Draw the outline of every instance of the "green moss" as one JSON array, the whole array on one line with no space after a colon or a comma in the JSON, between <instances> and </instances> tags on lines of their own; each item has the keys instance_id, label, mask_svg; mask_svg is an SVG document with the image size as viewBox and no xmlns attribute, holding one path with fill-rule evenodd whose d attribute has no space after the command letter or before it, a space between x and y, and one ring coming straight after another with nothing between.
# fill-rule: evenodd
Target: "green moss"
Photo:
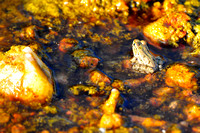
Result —
<instances>
[{"instance_id":1,"label":"green moss","mask_svg":"<svg viewBox=\"0 0 200 133\"><path fill-rule=\"evenodd\" d=\"M194 51L190 54L195 55L199 55L200 53L200 25L196 25L195 27L194 25L194 29L196 34L193 38L192 46L194 49Z\"/></svg>"},{"instance_id":2,"label":"green moss","mask_svg":"<svg viewBox=\"0 0 200 133\"><path fill-rule=\"evenodd\" d=\"M25 4L24 6L25 10L26 10L33 13L34 14L38 14L42 16L47 16L49 15L53 17L59 17L59 9L56 4L57 3L56 1L48 0L36 0L28 1L30 0L25 0Z\"/></svg>"},{"instance_id":3,"label":"green moss","mask_svg":"<svg viewBox=\"0 0 200 133\"><path fill-rule=\"evenodd\" d=\"M87 86L83 85L79 84L81 85L76 85L71 87L70 90L74 95L79 95L81 91L82 92L88 92L89 95L93 95L98 93L97 87L91 86Z\"/></svg>"}]
</instances>

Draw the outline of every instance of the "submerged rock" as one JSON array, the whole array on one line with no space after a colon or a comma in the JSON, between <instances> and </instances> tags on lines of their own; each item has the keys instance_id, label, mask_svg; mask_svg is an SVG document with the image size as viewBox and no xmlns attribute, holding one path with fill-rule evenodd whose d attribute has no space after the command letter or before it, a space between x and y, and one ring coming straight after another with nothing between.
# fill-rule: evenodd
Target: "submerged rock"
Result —
<instances>
[{"instance_id":1,"label":"submerged rock","mask_svg":"<svg viewBox=\"0 0 200 133\"><path fill-rule=\"evenodd\" d=\"M197 78L195 77L195 73L191 71L190 70L186 65L178 64L174 64L176 65L173 65L169 68L168 68L166 72L165 83L169 86L175 87L176 86L181 87L185 89L192 90L197 90L198 88Z\"/></svg>"}]
</instances>

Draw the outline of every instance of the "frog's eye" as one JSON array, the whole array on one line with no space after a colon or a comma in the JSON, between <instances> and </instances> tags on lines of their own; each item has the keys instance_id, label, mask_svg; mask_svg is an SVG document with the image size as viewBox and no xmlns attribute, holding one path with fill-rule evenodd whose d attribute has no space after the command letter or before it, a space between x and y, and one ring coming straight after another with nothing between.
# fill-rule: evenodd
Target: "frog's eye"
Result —
<instances>
[{"instance_id":1,"label":"frog's eye","mask_svg":"<svg viewBox=\"0 0 200 133\"><path fill-rule=\"evenodd\" d=\"M137 43L141 41L137 40L139 39L135 39L133 42L133 43Z\"/></svg>"},{"instance_id":2,"label":"frog's eye","mask_svg":"<svg viewBox=\"0 0 200 133\"><path fill-rule=\"evenodd\" d=\"M146 45L146 41L142 40L141 43L142 45Z\"/></svg>"}]
</instances>

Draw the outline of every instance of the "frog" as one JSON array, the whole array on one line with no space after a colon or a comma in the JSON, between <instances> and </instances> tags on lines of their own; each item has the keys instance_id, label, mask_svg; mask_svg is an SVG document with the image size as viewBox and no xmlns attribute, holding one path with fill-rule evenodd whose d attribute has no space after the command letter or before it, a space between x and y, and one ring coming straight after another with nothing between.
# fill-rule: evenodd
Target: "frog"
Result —
<instances>
[{"instance_id":1,"label":"frog","mask_svg":"<svg viewBox=\"0 0 200 133\"><path fill-rule=\"evenodd\" d=\"M132 70L136 71L134 72L145 73L152 73L158 70L160 70L162 69L163 61L161 57L159 56L156 57L150 53L150 51L147 45L147 42L143 40L134 39L132 45L133 54L133 58L130 60L132 65Z\"/></svg>"}]
</instances>

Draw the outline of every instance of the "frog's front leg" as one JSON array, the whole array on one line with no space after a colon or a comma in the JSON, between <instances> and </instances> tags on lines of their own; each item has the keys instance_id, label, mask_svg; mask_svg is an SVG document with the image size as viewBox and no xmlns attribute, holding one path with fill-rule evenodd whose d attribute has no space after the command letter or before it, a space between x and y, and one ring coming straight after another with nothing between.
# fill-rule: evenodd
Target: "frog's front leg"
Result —
<instances>
[{"instance_id":1,"label":"frog's front leg","mask_svg":"<svg viewBox=\"0 0 200 133\"><path fill-rule=\"evenodd\" d=\"M157 61L158 69L161 70L163 69L163 66L164 62L160 56L156 56L158 57L155 57L156 63Z\"/></svg>"},{"instance_id":2,"label":"frog's front leg","mask_svg":"<svg viewBox=\"0 0 200 133\"><path fill-rule=\"evenodd\" d=\"M133 64L138 61L137 60L137 59L138 58L134 57L131 59L130 60Z\"/></svg>"}]
</instances>

